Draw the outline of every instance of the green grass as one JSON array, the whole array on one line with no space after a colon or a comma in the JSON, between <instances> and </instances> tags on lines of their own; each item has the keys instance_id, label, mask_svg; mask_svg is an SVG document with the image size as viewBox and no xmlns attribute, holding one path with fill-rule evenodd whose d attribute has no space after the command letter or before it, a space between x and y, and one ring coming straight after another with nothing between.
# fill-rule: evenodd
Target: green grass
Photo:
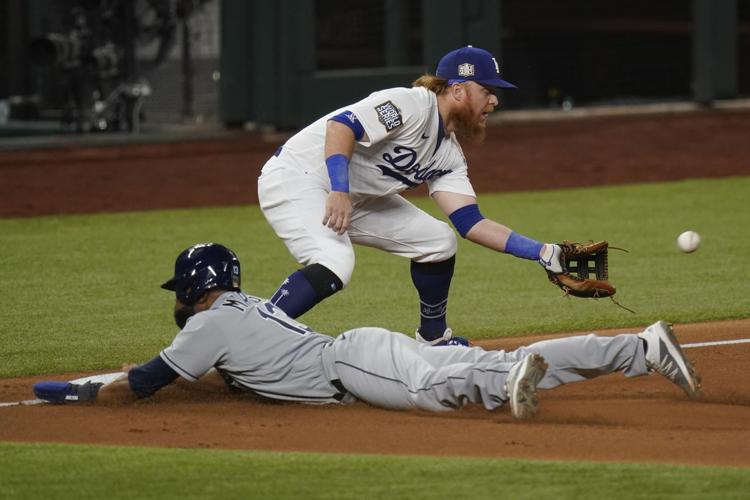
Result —
<instances>
[{"instance_id":1,"label":"green grass","mask_svg":"<svg viewBox=\"0 0 750 500\"><path fill-rule=\"evenodd\" d=\"M645 325L659 318L680 322L750 317L750 284L746 255L750 213L744 200L750 192L750 178L730 179L480 196L482 213L542 241L604 239L631 252L611 254L611 278L618 287L618 300L637 311L634 316L604 300L564 299L537 264L498 254L461 240L451 295L449 322L457 332L475 338L528 333ZM4 298L0 318L0 377L117 368L122 362L147 360L169 343L176 332L171 316L173 296L157 287L171 274L175 254L197 241L220 241L237 251L243 264L245 290L268 297L296 265L255 206L156 212L0 220L0 289ZM750 490L750 472L741 469L649 465L521 461L481 459L331 455L0 443L0 498L622 498L744 498ZM319 330L334 334L354 326L379 325L409 333L415 329L417 296L410 282L408 261L371 249L357 248L358 264L350 287L316 307L302 319ZM685 229L696 229L703 237L702 249L688 256L675 249L675 237ZM432 202L419 198L416 203L437 216Z\"/></svg>"},{"instance_id":2,"label":"green grass","mask_svg":"<svg viewBox=\"0 0 750 500\"><path fill-rule=\"evenodd\" d=\"M436 499L444 498L459 499L522 498L629 499L673 498L718 499L745 498L750 488L750 471L732 468L483 459L287 453L53 445L0 443L0 497L64 499L101 498L180 498L335 499L339 498Z\"/></svg>"},{"instance_id":3,"label":"green grass","mask_svg":"<svg viewBox=\"0 0 750 500\"><path fill-rule=\"evenodd\" d=\"M457 333L476 338L532 333L646 325L658 319L685 322L750 317L750 275L746 258L750 215L745 202L750 190L750 177L729 179L480 196L482 213L542 241L604 239L631 252L611 252L610 277L618 289L617 299L638 313L630 314L605 299L597 301L563 297L535 262L520 260L461 240L450 298L449 322ZM121 363L147 360L170 342L177 330L172 321L173 296L158 287L171 273L176 253L198 241L219 241L236 250L243 264L243 288L256 295L270 296L285 276L298 267L255 206L204 209L0 220L3 309L0 330L0 377L68 371L118 368ZM409 261L376 250L357 247L357 265L350 287L325 301L301 319L318 330L336 335L349 327L376 325L411 334L417 325L417 296L409 278ZM694 255L677 252L675 237L688 227L702 234L703 245ZM415 202L437 216L433 202L418 198Z\"/></svg>"}]
</instances>

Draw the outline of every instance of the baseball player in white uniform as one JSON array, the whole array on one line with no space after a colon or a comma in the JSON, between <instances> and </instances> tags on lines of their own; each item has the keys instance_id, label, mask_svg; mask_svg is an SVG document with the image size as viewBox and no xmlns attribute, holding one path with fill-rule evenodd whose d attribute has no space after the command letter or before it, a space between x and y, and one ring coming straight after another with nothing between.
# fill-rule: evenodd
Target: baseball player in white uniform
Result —
<instances>
[{"instance_id":1,"label":"baseball player in white uniform","mask_svg":"<svg viewBox=\"0 0 750 500\"><path fill-rule=\"evenodd\" d=\"M411 276L420 298L420 324L415 335L418 340L434 345L469 344L465 339L453 336L446 320L448 294L454 268L457 239L451 227L411 204L398 193L426 183L431 196L462 237L488 248L539 262L552 272L560 272L559 247L539 243L481 215L468 174L468 167L458 140L483 141L487 116L498 104L496 88L516 88L501 78L496 60L489 52L470 46L451 51L440 60L435 76L424 75L410 88L394 88L376 92L362 100L329 113L291 137L265 165L258 181L259 205L271 226L303 268L288 276L270 301L294 319L350 283L355 261L352 243L376 248L411 259Z\"/></svg>"},{"instance_id":2,"label":"baseball player in white uniform","mask_svg":"<svg viewBox=\"0 0 750 500\"><path fill-rule=\"evenodd\" d=\"M309 403L347 403L359 400L388 409L456 410L468 403L481 404L490 411L508 404L514 417L524 419L536 414L538 402L536 388L549 388L621 370L628 377L655 372L665 375L692 397L698 393L699 381L673 334L670 325L659 321L638 334L624 334L612 337L583 336L544 341L509 352L457 346L433 347L397 332L371 327L348 330L335 338L314 331L291 318L271 302L240 291L240 263L233 251L221 245L210 243L191 246L177 257L174 276L161 286L176 294L175 319L181 329L170 346L146 364L130 367L122 380L103 387L93 383L39 382L33 387L37 398L53 401L91 400L124 392L145 398L180 377L192 382L215 370L230 387L246 390L268 398Z\"/></svg>"}]
</instances>

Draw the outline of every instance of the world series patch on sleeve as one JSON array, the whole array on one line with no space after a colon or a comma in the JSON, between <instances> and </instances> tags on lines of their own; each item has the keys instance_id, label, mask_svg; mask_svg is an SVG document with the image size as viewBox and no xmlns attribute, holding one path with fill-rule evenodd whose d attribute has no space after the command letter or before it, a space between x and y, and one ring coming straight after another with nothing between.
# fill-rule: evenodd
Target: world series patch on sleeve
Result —
<instances>
[{"instance_id":1,"label":"world series patch on sleeve","mask_svg":"<svg viewBox=\"0 0 750 500\"><path fill-rule=\"evenodd\" d=\"M399 127L403 124L401 113L397 106L390 101L387 101L375 107L379 120L384 126L388 132Z\"/></svg>"}]
</instances>

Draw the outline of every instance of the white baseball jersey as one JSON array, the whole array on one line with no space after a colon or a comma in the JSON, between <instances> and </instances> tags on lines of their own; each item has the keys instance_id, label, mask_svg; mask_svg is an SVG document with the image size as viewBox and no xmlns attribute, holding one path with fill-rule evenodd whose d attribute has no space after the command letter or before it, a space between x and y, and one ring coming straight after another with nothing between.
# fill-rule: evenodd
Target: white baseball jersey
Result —
<instances>
[{"instance_id":1,"label":"white baseball jersey","mask_svg":"<svg viewBox=\"0 0 750 500\"><path fill-rule=\"evenodd\" d=\"M365 99L324 116L290 138L266 164L258 181L258 195L262 212L296 260L303 265L318 263L333 271L346 287L352 275L355 259L352 243L374 247L421 263L445 261L456 253L457 240L451 227L418 208L397 194L426 182L430 192L443 191L476 196L468 177L467 164L455 135L444 136L436 95L424 87L389 89L374 93ZM326 126L329 118L347 110L356 115L366 134L366 140L356 143L348 171L352 210L352 220L346 235L340 236L322 224L326 202L331 187L324 156Z\"/></svg>"},{"instance_id":2,"label":"white baseball jersey","mask_svg":"<svg viewBox=\"0 0 750 500\"><path fill-rule=\"evenodd\" d=\"M293 136L284 144L281 154L285 159L284 165L292 165L309 173L317 175L330 184L324 157L326 125L330 118L348 110L355 115L364 129L367 137L356 144L349 166L350 194L380 196L398 193L426 182L430 192L445 191L476 196L468 178L467 163L454 133L444 136L435 93L421 87L409 88L395 88L379 91L356 103L337 110L319 119Z\"/></svg>"}]
</instances>

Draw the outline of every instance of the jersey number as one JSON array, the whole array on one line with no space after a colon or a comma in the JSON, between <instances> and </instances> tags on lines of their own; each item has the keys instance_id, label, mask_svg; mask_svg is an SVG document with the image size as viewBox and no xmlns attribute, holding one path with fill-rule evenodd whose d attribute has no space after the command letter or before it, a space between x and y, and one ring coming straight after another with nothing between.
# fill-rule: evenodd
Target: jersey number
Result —
<instances>
[{"instance_id":1,"label":"jersey number","mask_svg":"<svg viewBox=\"0 0 750 500\"><path fill-rule=\"evenodd\" d=\"M262 306L256 309L259 315L264 319L273 321L289 330L302 335L313 332L313 330L295 321L289 322L288 320L280 318L276 316L279 313L274 305L269 302L265 302ZM263 307L270 313L267 313L260 308Z\"/></svg>"}]
</instances>

